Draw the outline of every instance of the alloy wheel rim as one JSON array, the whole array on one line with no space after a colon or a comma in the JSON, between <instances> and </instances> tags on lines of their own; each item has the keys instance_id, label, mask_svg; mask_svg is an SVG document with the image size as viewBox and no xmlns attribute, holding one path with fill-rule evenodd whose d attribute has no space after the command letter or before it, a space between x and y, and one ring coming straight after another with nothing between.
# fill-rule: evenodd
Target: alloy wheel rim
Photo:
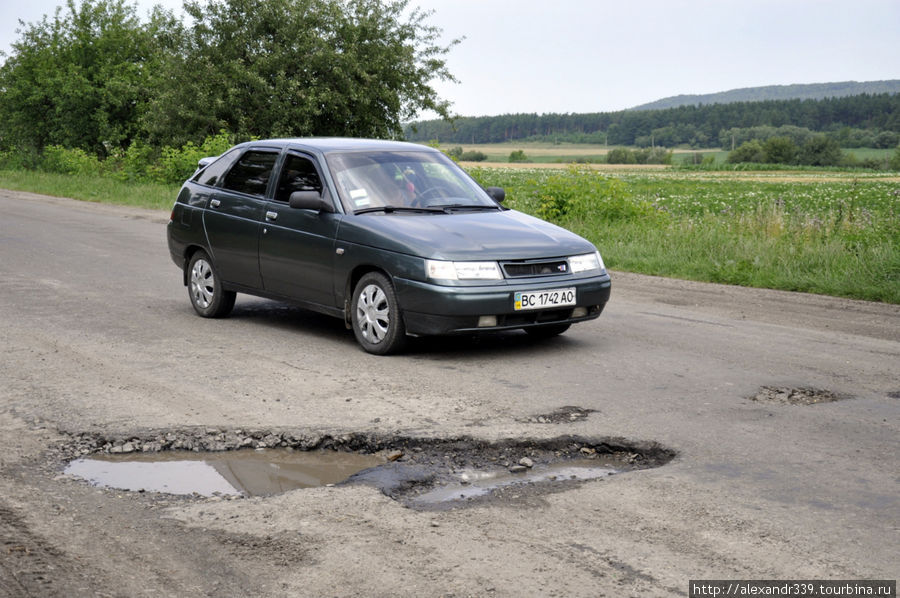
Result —
<instances>
[{"instance_id":1,"label":"alloy wheel rim","mask_svg":"<svg viewBox=\"0 0 900 598\"><path fill-rule=\"evenodd\" d=\"M359 331L364 338L373 344L381 342L389 332L390 322L389 305L385 293L379 286L372 284L365 287L362 291L359 298L356 311Z\"/></svg>"},{"instance_id":2,"label":"alloy wheel rim","mask_svg":"<svg viewBox=\"0 0 900 598\"><path fill-rule=\"evenodd\" d=\"M207 308L212 301L215 290L215 282L210 265L204 260L200 259L195 262L191 272L191 295L195 303L202 309Z\"/></svg>"}]
</instances>

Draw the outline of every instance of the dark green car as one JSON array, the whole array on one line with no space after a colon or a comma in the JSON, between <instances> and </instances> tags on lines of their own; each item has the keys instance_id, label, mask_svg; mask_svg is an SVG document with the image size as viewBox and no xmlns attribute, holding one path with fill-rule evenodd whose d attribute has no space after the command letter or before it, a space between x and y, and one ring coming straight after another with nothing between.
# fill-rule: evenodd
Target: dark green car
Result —
<instances>
[{"instance_id":1,"label":"dark green car","mask_svg":"<svg viewBox=\"0 0 900 598\"><path fill-rule=\"evenodd\" d=\"M589 241L559 227L502 206L503 189L481 187L440 151L414 144L356 139L288 139L247 142L231 149L217 158L201 160L200 168L181 188L167 228L170 254L182 272L194 310L203 317L222 317L231 312L237 291L292 303L344 319L365 351L383 355L399 350L408 335L434 335L520 329L543 337L563 333L572 323L598 318L610 295L610 279L599 253Z\"/></svg>"}]
</instances>

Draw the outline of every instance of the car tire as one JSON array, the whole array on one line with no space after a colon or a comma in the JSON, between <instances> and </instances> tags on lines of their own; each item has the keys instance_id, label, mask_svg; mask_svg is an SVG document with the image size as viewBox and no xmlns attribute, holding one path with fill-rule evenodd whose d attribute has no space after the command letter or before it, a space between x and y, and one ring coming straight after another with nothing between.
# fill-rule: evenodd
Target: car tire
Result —
<instances>
[{"instance_id":1,"label":"car tire","mask_svg":"<svg viewBox=\"0 0 900 598\"><path fill-rule=\"evenodd\" d=\"M354 290L351 305L351 320L355 337L364 350L374 355L385 355L398 352L405 345L406 336L405 326L393 286L388 278L379 272L370 272L361 277Z\"/></svg>"},{"instance_id":2,"label":"car tire","mask_svg":"<svg viewBox=\"0 0 900 598\"><path fill-rule=\"evenodd\" d=\"M532 337L538 339L543 339L555 337L563 333L569 329L570 324L566 323L567 324L553 324L526 328L525 331Z\"/></svg>"},{"instance_id":3,"label":"car tire","mask_svg":"<svg viewBox=\"0 0 900 598\"><path fill-rule=\"evenodd\" d=\"M235 303L236 293L224 289L213 263L206 252L200 250L193 254L188 265L188 290L191 303L194 309L200 316L210 318L218 318L227 316L232 310Z\"/></svg>"}]
</instances>

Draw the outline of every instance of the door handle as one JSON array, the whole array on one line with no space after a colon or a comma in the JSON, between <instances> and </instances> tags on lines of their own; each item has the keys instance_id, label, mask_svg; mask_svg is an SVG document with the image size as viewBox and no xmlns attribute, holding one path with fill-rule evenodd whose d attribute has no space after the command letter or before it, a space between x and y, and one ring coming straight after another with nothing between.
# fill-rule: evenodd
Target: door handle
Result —
<instances>
[{"instance_id":1,"label":"door handle","mask_svg":"<svg viewBox=\"0 0 900 598\"><path fill-rule=\"evenodd\" d=\"M220 205L220 201L217 199L212 199L210 202L210 206L214 208L219 207Z\"/></svg>"},{"instance_id":2,"label":"door handle","mask_svg":"<svg viewBox=\"0 0 900 598\"><path fill-rule=\"evenodd\" d=\"M273 211L267 211L265 215L266 219L266 220L273 221L277 219L278 215L278 213Z\"/></svg>"}]
</instances>

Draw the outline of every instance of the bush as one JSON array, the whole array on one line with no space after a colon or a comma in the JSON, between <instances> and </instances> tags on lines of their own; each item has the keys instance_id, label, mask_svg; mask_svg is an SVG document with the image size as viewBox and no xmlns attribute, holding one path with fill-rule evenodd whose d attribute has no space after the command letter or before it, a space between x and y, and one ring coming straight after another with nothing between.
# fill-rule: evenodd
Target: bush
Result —
<instances>
[{"instance_id":1,"label":"bush","mask_svg":"<svg viewBox=\"0 0 900 598\"><path fill-rule=\"evenodd\" d=\"M522 150L516 150L511 152L509 156L509 163L520 163L529 161L524 151Z\"/></svg>"},{"instance_id":2,"label":"bush","mask_svg":"<svg viewBox=\"0 0 900 598\"><path fill-rule=\"evenodd\" d=\"M673 152L661 147L657 147L653 148L647 148L634 153L637 164L664 164L668 165L672 163Z\"/></svg>"},{"instance_id":3,"label":"bush","mask_svg":"<svg viewBox=\"0 0 900 598\"><path fill-rule=\"evenodd\" d=\"M765 155L762 144L759 140L754 139L743 143L737 148L729 153L726 161L731 164L742 163L761 163L765 162Z\"/></svg>"},{"instance_id":4,"label":"bush","mask_svg":"<svg viewBox=\"0 0 900 598\"><path fill-rule=\"evenodd\" d=\"M638 163L634 152L626 148L616 148L609 151L607 155L607 163L612 164L633 164Z\"/></svg>"},{"instance_id":5,"label":"bush","mask_svg":"<svg viewBox=\"0 0 900 598\"><path fill-rule=\"evenodd\" d=\"M461 153L458 158L460 161L473 162L479 162L487 160L488 156L484 153L480 151L467 151Z\"/></svg>"},{"instance_id":6,"label":"bush","mask_svg":"<svg viewBox=\"0 0 900 598\"><path fill-rule=\"evenodd\" d=\"M33 170L37 168L40 161L40 156L34 149L28 148L18 148L6 151L0 151L0 169L17 170Z\"/></svg>"},{"instance_id":7,"label":"bush","mask_svg":"<svg viewBox=\"0 0 900 598\"><path fill-rule=\"evenodd\" d=\"M217 135L207 137L199 147L192 142L188 142L179 149L167 147L162 149L159 165L154 177L158 182L171 183L178 183L184 181L197 169L198 161L203 158L221 155L233 145L233 137L223 130Z\"/></svg>"},{"instance_id":8,"label":"bush","mask_svg":"<svg viewBox=\"0 0 900 598\"><path fill-rule=\"evenodd\" d=\"M159 150L134 140L125 151L110 156L104 164L104 169L120 181L147 182L156 180L158 173Z\"/></svg>"},{"instance_id":9,"label":"bush","mask_svg":"<svg viewBox=\"0 0 900 598\"><path fill-rule=\"evenodd\" d=\"M59 145L53 145L45 147L38 166L40 170L51 173L87 175L99 174L101 170L101 163L97 157L89 154L80 148L69 149Z\"/></svg>"},{"instance_id":10,"label":"bush","mask_svg":"<svg viewBox=\"0 0 900 598\"><path fill-rule=\"evenodd\" d=\"M626 184L619 179L604 176L586 167L572 166L566 172L554 174L535 184L536 188L532 191L537 197L537 215L543 219L559 222L582 222L599 219L607 221L637 218L655 217L658 213L647 201L634 201L626 191Z\"/></svg>"},{"instance_id":11,"label":"bush","mask_svg":"<svg viewBox=\"0 0 900 598\"><path fill-rule=\"evenodd\" d=\"M458 146L445 151L448 156L455 161L459 161L463 153L462 147Z\"/></svg>"}]
</instances>

